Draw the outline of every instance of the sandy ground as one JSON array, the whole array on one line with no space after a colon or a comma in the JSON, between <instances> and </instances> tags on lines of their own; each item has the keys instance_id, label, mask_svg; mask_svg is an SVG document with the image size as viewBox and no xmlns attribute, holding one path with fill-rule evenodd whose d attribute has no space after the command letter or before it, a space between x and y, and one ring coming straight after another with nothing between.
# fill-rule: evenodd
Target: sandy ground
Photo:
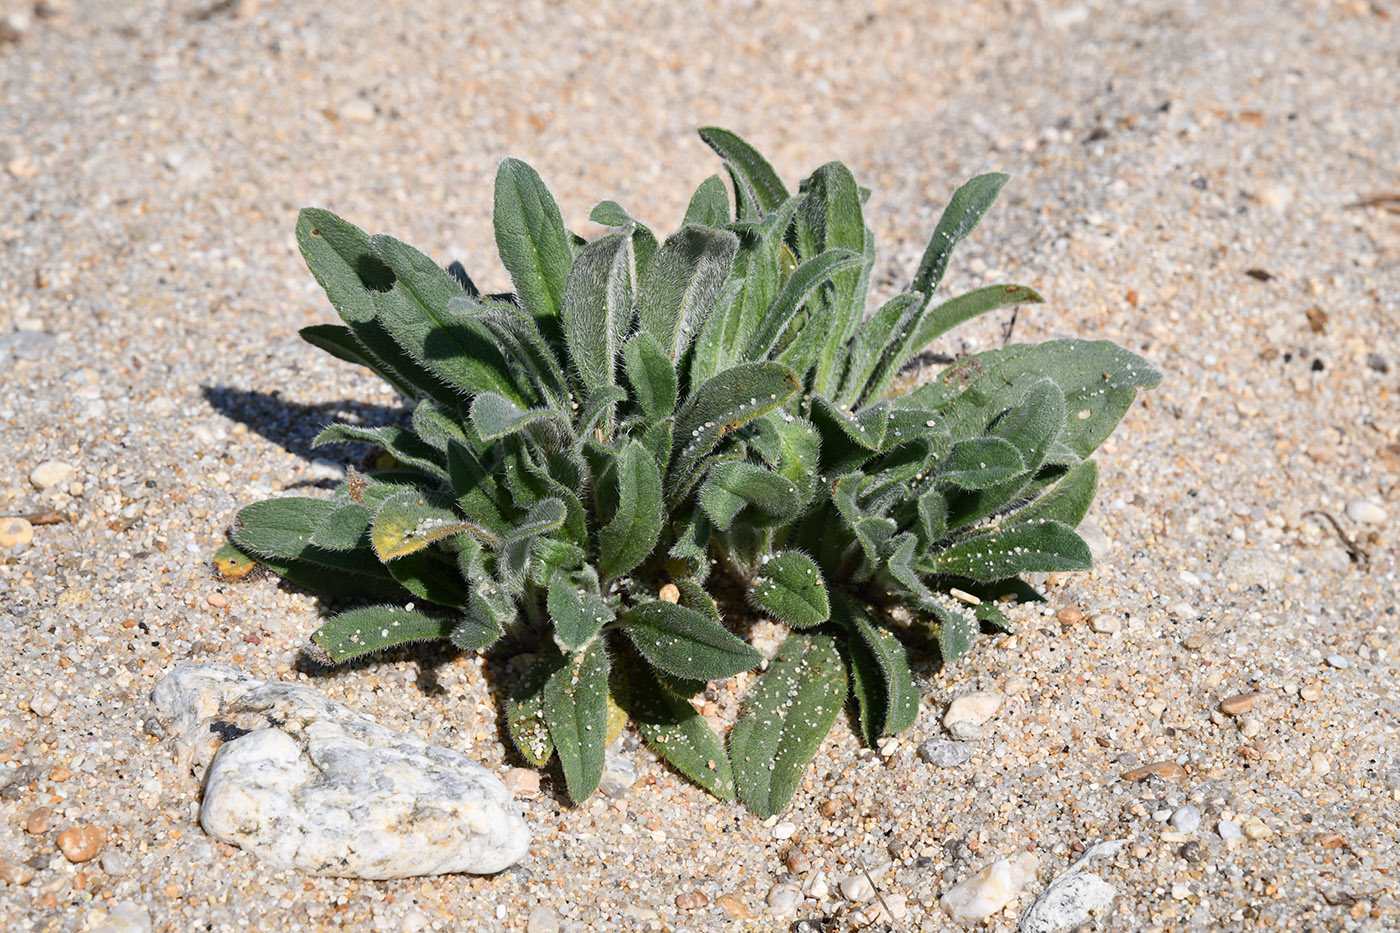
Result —
<instances>
[{"instance_id":1,"label":"sandy ground","mask_svg":"<svg viewBox=\"0 0 1400 933\"><path fill-rule=\"evenodd\" d=\"M851 928L874 918L834 888L864 865L904 931L951 928L935 902L952 884L997 858L1034 850L1040 875L991 929L1012 930L1018 910L1086 847L1109 838L1130 842L1098 869L1119 895L1091 930L1400 929L1396 533L1400 520L1400 201L1400 8L1394 3L730 3L699 9L628 3L92 2L51 3L0 59L0 342L0 514L64 513L0 555L0 632L9 651L0 676L1 915L8 930L86 930L125 902L147 911L156 930L672 930L784 929L799 916ZM923 710L913 731L877 754L839 724L779 825L705 796L624 737L643 777L625 798L565 807L554 776L523 806L537 833L528 860L502 875L371 883L280 874L200 833L196 788L146 726L151 685L177 663L220 660L267 678L299 678L298 650L318 622L318 602L268 581L229 587L212 578L207 561L239 505L323 479L308 442L327 420L396 418L396 397L369 376L299 343L296 328L334 318L294 249L295 211L313 203L467 265L483 287L505 287L489 231L490 184L498 159L517 154L537 166L580 231L592 202L612 197L659 230L673 230L695 185L719 167L692 128L730 126L759 144L789 181L836 157L872 187L881 291L908 276L947 194L966 176L995 168L1015 175L997 208L955 260L949 289L1013 278L1050 298L1019 315L1015 337L1108 336L1147 356L1167 374L1103 450L1101 496L1090 516L1111 542L1099 571L1046 581L1047 604L1017 610L1015 637L987 640L952 670L922 669ZM519 763L503 749L491 694L510 673L471 658L424 650L313 679L320 690L394 727L464 751L498 772ZM967 766L938 770L915 755L951 698L978 687L1007 698ZM832 879L832 894L779 917L764 902L793 848ZM56 833L79 822L105 829L109 856L75 866L56 851ZM1000 341L1003 319L967 328L937 349L954 354ZM47 460L74 468L66 483L40 491L30 473ZM1205 818L1189 835L1159 820L1189 801ZM1124 781L1125 770L1170 761L1175 778ZM1220 715L1222 698L1259 693L1247 715ZM1221 839L1222 820L1260 838Z\"/></svg>"}]
</instances>

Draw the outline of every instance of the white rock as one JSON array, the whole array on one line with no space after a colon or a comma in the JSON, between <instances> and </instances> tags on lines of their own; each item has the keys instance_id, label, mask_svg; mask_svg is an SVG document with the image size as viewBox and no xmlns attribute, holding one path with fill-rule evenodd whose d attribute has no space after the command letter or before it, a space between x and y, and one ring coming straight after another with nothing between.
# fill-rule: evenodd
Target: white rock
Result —
<instances>
[{"instance_id":1,"label":"white rock","mask_svg":"<svg viewBox=\"0 0 1400 933\"><path fill-rule=\"evenodd\" d=\"M802 887L802 891L806 896L819 901L829 896L830 892L830 885L825 871L820 868L808 874L804 881Z\"/></svg>"},{"instance_id":2,"label":"white rock","mask_svg":"<svg viewBox=\"0 0 1400 933\"><path fill-rule=\"evenodd\" d=\"M540 906L531 911L526 926L527 933L557 933L560 929L560 924L557 916L551 908L544 906Z\"/></svg>"},{"instance_id":3,"label":"white rock","mask_svg":"<svg viewBox=\"0 0 1400 933\"><path fill-rule=\"evenodd\" d=\"M62 461L53 460L41 463L32 470L29 477L32 484L40 490L45 490L69 481L74 477L76 471L72 465Z\"/></svg>"},{"instance_id":4,"label":"white rock","mask_svg":"<svg viewBox=\"0 0 1400 933\"><path fill-rule=\"evenodd\" d=\"M1076 532L1087 545L1091 553L1091 557L1095 564L1099 564L1108 554L1111 549L1111 542L1103 530L1096 524L1087 521L1082 523L1076 528Z\"/></svg>"},{"instance_id":5,"label":"white rock","mask_svg":"<svg viewBox=\"0 0 1400 933\"><path fill-rule=\"evenodd\" d=\"M90 933L151 933L152 923L149 913L146 908L130 901L123 901L109 911L105 919L91 929Z\"/></svg>"},{"instance_id":6,"label":"white rock","mask_svg":"<svg viewBox=\"0 0 1400 933\"><path fill-rule=\"evenodd\" d=\"M1194 833L1201 823L1202 815L1200 809L1193 805L1188 803L1177 808L1171 815L1170 824L1179 832L1188 834Z\"/></svg>"},{"instance_id":7,"label":"white rock","mask_svg":"<svg viewBox=\"0 0 1400 933\"><path fill-rule=\"evenodd\" d=\"M59 697L49 690L40 690L29 699L28 704L31 711L41 718L46 718L53 714L59 705Z\"/></svg>"},{"instance_id":8,"label":"white rock","mask_svg":"<svg viewBox=\"0 0 1400 933\"><path fill-rule=\"evenodd\" d=\"M796 833L797 825L789 821L783 821L773 827L773 837L778 840L784 840L789 839Z\"/></svg>"},{"instance_id":9,"label":"white rock","mask_svg":"<svg viewBox=\"0 0 1400 933\"><path fill-rule=\"evenodd\" d=\"M767 895L766 902L775 913L786 914L794 912L804 899L801 891L796 885L785 883L773 885Z\"/></svg>"},{"instance_id":10,"label":"white rock","mask_svg":"<svg viewBox=\"0 0 1400 933\"><path fill-rule=\"evenodd\" d=\"M971 730L954 728L956 724L961 724L965 727L973 727L977 732L976 737L980 737L981 732L980 727L994 716L999 709L1003 699L1000 694L988 691L977 691L956 698L949 706L943 720L944 726L958 738L965 738L960 732L966 733Z\"/></svg>"},{"instance_id":11,"label":"white rock","mask_svg":"<svg viewBox=\"0 0 1400 933\"><path fill-rule=\"evenodd\" d=\"M1383 524L1387 519L1387 514L1385 510L1380 504L1370 500L1360 499L1353 499L1347 503L1345 510L1348 517L1357 522L1367 524Z\"/></svg>"},{"instance_id":12,"label":"white rock","mask_svg":"<svg viewBox=\"0 0 1400 933\"><path fill-rule=\"evenodd\" d=\"M376 114L374 106L368 101L361 98L354 98L343 104L339 109L339 115L344 120L362 123L368 123L374 120Z\"/></svg>"},{"instance_id":13,"label":"white rock","mask_svg":"<svg viewBox=\"0 0 1400 933\"><path fill-rule=\"evenodd\" d=\"M276 867L329 876L383 879L456 872L492 873L512 865L525 855L531 835L504 785L486 769L457 752L388 729L298 684L262 682L222 664L180 666L161 680L153 692L154 705L174 742L178 763L199 773L208 762L200 824L210 836L246 849Z\"/></svg>"},{"instance_id":14,"label":"white rock","mask_svg":"<svg viewBox=\"0 0 1400 933\"><path fill-rule=\"evenodd\" d=\"M864 873L849 876L841 881L839 887L843 896L853 902L864 902L874 897L874 889Z\"/></svg>"},{"instance_id":15,"label":"white rock","mask_svg":"<svg viewBox=\"0 0 1400 933\"><path fill-rule=\"evenodd\" d=\"M639 778L639 772L635 763L626 757L609 750L605 754L604 770L599 782L599 790L608 797L618 798L624 796L628 790Z\"/></svg>"},{"instance_id":16,"label":"white rock","mask_svg":"<svg viewBox=\"0 0 1400 933\"><path fill-rule=\"evenodd\" d=\"M939 901L943 910L952 920L967 923L980 921L1000 911L1033 879L1038 863L1037 857L1030 853L1023 853L1012 858L1001 859L954 886Z\"/></svg>"},{"instance_id":17,"label":"white rock","mask_svg":"<svg viewBox=\"0 0 1400 933\"><path fill-rule=\"evenodd\" d=\"M1051 883L1020 916L1017 933L1058 933L1078 928L1089 920L1093 911L1102 913L1110 907L1116 895L1115 890L1098 876L1086 870L1096 860L1113 856L1126 845L1126 840L1109 840L1090 847L1079 860Z\"/></svg>"}]
</instances>

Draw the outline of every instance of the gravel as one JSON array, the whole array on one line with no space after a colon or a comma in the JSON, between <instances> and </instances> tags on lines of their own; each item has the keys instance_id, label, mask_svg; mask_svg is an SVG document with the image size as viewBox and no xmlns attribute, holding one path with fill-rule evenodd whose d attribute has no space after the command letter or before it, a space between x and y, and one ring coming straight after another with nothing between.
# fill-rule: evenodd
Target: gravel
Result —
<instances>
[{"instance_id":1,"label":"gravel","mask_svg":"<svg viewBox=\"0 0 1400 933\"><path fill-rule=\"evenodd\" d=\"M724 929L744 904L755 928L787 926L765 903L799 843L815 877L844 880L898 839L906 848L877 886L905 903L909 931L943 924L937 898L987 864L1033 850L1048 880L1105 837L1132 841L1093 869L1118 895L1100 930L1397 929L1395 807L1396 548L1400 439L1396 201L1394 62L1400 19L1385 3L1076 2L1024 5L726 3L712 9L629 4L456 4L61 3L0 46L0 441L0 517L61 514L0 555L0 630L9 649L0 690L0 914L24 929L254 929ZM298 328L335 319L294 248L295 211L314 203L466 266L485 291L508 285L492 257L491 180L498 159L518 154L542 171L573 228L590 237L589 207L610 197L663 233L678 226L693 188L721 167L692 129L722 122L755 141L789 183L836 157L874 190L867 212L882 251L872 278L878 302L906 282L953 187L978 172L1007 171L1014 180L950 265L947 293L1012 280L1036 287L1048 303L1019 309L1013 340L1102 337L1144 354L1167 375L1100 452L1094 572L1037 579L1048 602L1006 607L1016 634L986 637L952 667L915 655L923 703L911 736L934 736L952 699L978 690L1006 697L963 767L932 768L909 751L865 755L842 716L781 818L798 828L786 841L741 807L708 797L641 747L625 751L639 777L623 796L567 807L556 772L520 800L536 836L521 871L388 882L312 878L274 870L202 835L194 819L198 790L146 725L152 684L180 662L230 663L262 679L304 682L387 726L463 752L498 774L523 763L502 744L497 704L520 674L504 662L415 646L331 673L302 662L300 649L328 606L269 579L222 585L207 564L239 506L282 491L323 496L335 466L364 466L363 453L310 447L325 422L395 423L405 415L394 391L297 340ZM1151 813L1189 803L1229 842L1198 830L1198 862L1163 841ZM1008 311L941 337L930 349L949 356L1000 345ZM1211 722L1223 697L1262 693L1254 736ZM79 824L106 832L100 856L75 865L57 851L56 834ZM1112 637L1058 624L1053 613L1067 604L1122 623ZM733 718L745 677L707 696L706 716ZM59 815L45 836L28 836L23 820L40 805ZM49 461L72 467L67 480L40 488L30 475ZM809 893L795 917L826 917L832 909ZM45 719L28 707L42 690L59 700ZM102 869L113 850L127 857L123 874ZM1342 834L1346 847L1312 845L1324 833Z\"/></svg>"}]
</instances>

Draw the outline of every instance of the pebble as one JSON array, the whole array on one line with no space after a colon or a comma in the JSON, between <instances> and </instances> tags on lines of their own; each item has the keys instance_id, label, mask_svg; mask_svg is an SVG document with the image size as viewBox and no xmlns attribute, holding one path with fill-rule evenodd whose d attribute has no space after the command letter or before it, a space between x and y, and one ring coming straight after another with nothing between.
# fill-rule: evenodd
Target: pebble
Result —
<instances>
[{"instance_id":1,"label":"pebble","mask_svg":"<svg viewBox=\"0 0 1400 933\"><path fill-rule=\"evenodd\" d=\"M945 768L954 768L965 764L971 759L971 750L966 743L940 738L931 738L918 745L917 755L925 762L936 767Z\"/></svg>"},{"instance_id":2,"label":"pebble","mask_svg":"<svg viewBox=\"0 0 1400 933\"><path fill-rule=\"evenodd\" d=\"M502 775L502 780L508 791L515 797L534 798L539 795L540 787L540 773L532 768L522 768L518 767L509 769Z\"/></svg>"},{"instance_id":3,"label":"pebble","mask_svg":"<svg viewBox=\"0 0 1400 933\"><path fill-rule=\"evenodd\" d=\"M12 862L7 859L0 858L0 880L10 885L21 886L27 885L34 878L34 870L24 864Z\"/></svg>"},{"instance_id":4,"label":"pebble","mask_svg":"<svg viewBox=\"0 0 1400 933\"><path fill-rule=\"evenodd\" d=\"M33 540L34 532L32 524L26 519L16 516L12 517L0 518L0 549L7 549L30 544Z\"/></svg>"},{"instance_id":5,"label":"pebble","mask_svg":"<svg viewBox=\"0 0 1400 933\"><path fill-rule=\"evenodd\" d=\"M1039 862L1032 853L1023 853L1012 858L1001 859L960 882L941 897L940 906L951 919L965 923L978 922L999 912L1034 878Z\"/></svg>"},{"instance_id":6,"label":"pebble","mask_svg":"<svg viewBox=\"0 0 1400 933\"><path fill-rule=\"evenodd\" d=\"M40 490L46 490L69 481L74 477L76 472L74 467L66 462L54 460L42 462L31 471L29 478L32 484Z\"/></svg>"},{"instance_id":7,"label":"pebble","mask_svg":"<svg viewBox=\"0 0 1400 933\"><path fill-rule=\"evenodd\" d=\"M789 821L783 821L773 827L773 837L778 840L786 840L791 838L796 832L797 828L795 824Z\"/></svg>"},{"instance_id":8,"label":"pebble","mask_svg":"<svg viewBox=\"0 0 1400 933\"><path fill-rule=\"evenodd\" d=\"M1057 612L1056 617L1062 626L1072 626L1077 624L1083 620L1084 614L1080 607L1073 604L1065 606Z\"/></svg>"},{"instance_id":9,"label":"pebble","mask_svg":"<svg viewBox=\"0 0 1400 933\"><path fill-rule=\"evenodd\" d=\"M859 903L869 900L874 897L874 889L864 872L844 878L839 884L839 889L843 897L852 902Z\"/></svg>"},{"instance_id":10,"label":"pebble","mask_svg":"<svg viewBox=\"0 0 1400 933\"><path fill-rule=\"evenodd\" d=\"M784 861L786 866L791 873L799 876L804 875L811 870L811 862L801 849L794 847L787 852Z\"/></svg>"},{"instance_id":11,"label":"pebble","mask_svg":"<svg viewBox=\"0 0 1400 933\"><path fill-rule=\"evenodd\" d=\"M1195 619L1197 616L1196 610L1188 603L1183 601L1175 604L1171 610L1173 616L1179 620L1188 621Z\"/></svg>"},{"instance_id":12,"label":"pebble","mask_svg":"<svg viewBox=\"0 0 1400 933\"><path fill-rule=\"evenodd\" d=\"M1234 717L1240 716L1252 710L1262 698L1262 694L1254 692L1233 695L1221 701L1218 708L1221 713Z\"/></svg>"},{"instance_id":13,"label":"pebble","mask_svg":"<svg viewBox=\"0 0 1400 933\"><path fill-rule=\"evenodd\" d=\"M1090 620L1090 627L1095 633L1102 634L1112 634L1120 631L1122 627L1121 621L1115 616L1103 614L1093 616Z\"/></svg>"},{"instance_id":14,"label":"pebble","mask_svg":"<svg viewBox=\"0 0 1400 933\"><path fill-rule=\"evenodd\" d=\"M25 821L25 831L31 835L43 835L49 830L55 813L50 807L38 807L29 813Z\"/></svg>"},{"instance_id":15,"label":"pebble","mask_svg":"<svg viewBox=\"0 0 1400 933\"><path fill-rule=\"evenodd\" d=\"M622 798L639 779L639 772L637 766L631 759L609 750L605 754L604 769L598 788L604 795L614 798Z\"/></svg>"},{"instance_id":16,"label":"pebble","mask_svg":"<svg viewBox=\"0 0 1400 933\"><path fill-rule=\"evenodd\" d=\"M130 869L130 860L117 849L108 848L104 850L100 857L99 863L103 872L112 877L118 877L126 874Z\"/></svg>"},{"instance_id":17,"label":"pebble","mask_svg":"<svg viewBox=\"0 0 1400 933\"><path fill-rule=\"evenodd\" d=\"M1326 663L1330 666L1336 669L1346 669L1351 667L1351 662L1342 655L1333 653L1327 656Z\"/></svg>"},{"instance_id":18,"label":"pebble","mask_svg":"<svg viewBox=\"0 0 1400 933\"><path fill-rule=\"evenodd\" d=\"M1246 716L1238 719L1238 728L1241 735L1246 738L1255 738L1262 730L1262 725L1256 717L1250 716Z\"/></svg>"},{"instance_id":19,"label":"pebble","mask_svg":"<svg viewBox=\"0 0 1400 933\"><path fill-rule=\"evenodd\" d=\"M1314 702L1320 699L1322 695L1322 689L1320 683L1314 681L1304 685L1300 688L1299 693L1300 699L1310 702Z\"/></svg>"},{"instance_id":20,"label":"pebble","mask_svg":"<svg viewBox=\"0 0 1400 933\"><path fill-rule=\"evenodd\" d=\"M1171 780L1181 780L1187 777L1187 772L1183 766L1175 762L1169 761L1161 761L1142 766L1123 773L1122 778L1127 781L1131 782L1144 780L1150 777L1156 777Z\"/></svg>"},{"instance_id":21,"label":"pebble","mask_svg":"<svg viewBox=\"0 0 1400 933\"><path fill-rule=\"evenodd\" d=\"M1171 815L1170 822L1173 828L1179 832L1189 834L1195 832L1202 820L1202 814L1199 808L1188 803L1177 808Z\"/></svg>"},{"instance_id":22,"label":"pebble","mask_svg":"<svg viewBox=\"0 0 1400 933\"><path fill-rule=\"evenodd\" d=\"M48 690L41 690L31 697L28 704L31 711L41 718L47 718L55 712L60 702L56 694Z\"/></svg>"},{"instance_id":23,"label":"pebble","mask_svg":"<svg viewBox=\"0 0 1400 933\"><path fill-rule=\"evenodd\" d=\"M540 906L532 910L529 916L526 927L527 933L560 933L560 923L558 917L552 909L546 906Z\"/></svg>"},{"instance_id":24,"label":"pebble","mask_svg":"<svg viewBox=\"0 0 1400 933\"><path fill-rule=\"evenodd\" d=\"M675 906L680 910L694 910L704 907L709 903L707 898L703 893L696 891L689 891L676 896L675 901Z\"/></svg>"},{"instance_id":25,"label":"pebble","mask_svg":"<svg viewBox=\"0 0 1400 933\"><path fill-rule=\"evenodd\" d=\"M1087 521L1082 523L1074 530L1089 548L1093 562L1097 565L1105 559L1112 547L1111 541L1099 526Z\"/></svg>"},{"instance_id":26,"label":"pebble","mask_svg":"<svg viewBox=\"0 0 1400 933\"><path fill-rule=\"evenodd\" d=\"M981 727L996 714L1000 707L1003 699L1000 694L988 691L977 691L956 698L950 705L943 719L943 723L953 737L960 740L973 740L983 737L984 733Z\"/></svg>"},{"instance_id":27,"label":"pebble","mask_svg":"<svg viewBox=\"0 0 1400 933\"><path fill-rule=\"evenodd\" d=\"M753 919L754 915L743 901L732 893L721 894L715 901L715 904L734 917L747 920Z\"/></svg>"},{"instance_id":28,"label":"pebble","mask_svg":"<svg viewBox=\"0 0 1400 933\"><path fill-rule=\"evenodd\" d=\"M1283 583L1287 574L1287 565L1268 552L1250 548L1235 548L1228 553L1221 565L1220 577L1244 585L1252 585L1256 584L1268 587L1277 586Z\"/></svg>"},{"instance_id":29,"label":"pebble","mask_svg":"<svg viewBox=\"0 0 1400 933\"><path fill-rule=\"evenodd\" d=\"M221 593L210 593L206 598L206 603L213 608L227 608L229 604L228 597Z\"/></svg>"},{"instance_id":30,"label":"pebble","mask_svg":"<svg viewBox=\"0 0 1400 933\"><path fill-rule=\"evenodd\" d=\"M354 98L343 104L339 109L338 113L341 118L348 121L362 123L369 123L373 121L376 115L374 106L368 101L361 98Z\"/></svg>"},{"instance_id":31,"label":"pebble","mask_svg":"<svg viewBox=\"0 0 1400 933\"><path fill-rule=\"evenodd\" d=\"M6 169L8 173L17 179L25 179L34 177L39 174L39 168L32 160L25 156L17 156L6 162ZM6 24L13 24L13 20L7 19Z\"/></svg>"},{"instance_id":32,"label":"pebble","mask_svg":"<svg viewBox=\"0 0 1400 933\"><path fill-rule=\"evenodd\" d=\"M1241 829L1243 835L1251 840L1259 840L1267 837L1272 834L1272 830L1261 820L1257 818L1252 818L1244 823Z\"/></svg>"},{"instance_id":33,"label":"pebble","mask_svg":"<svg viewBox=\"0 0 1400 933\"><path fill-rule=\"evenodd\" d=\"M151 933L153 923L146 907L130 901L125 901L117 904L97 926L93 927L90 933Z\"/></svg>"},{"instance_id":34,"label":"pebble","mask_svg":"<svg viewBox=\"0 0 1400 933\"><path fill-rule=\"evenodd\" d=\"M803 893L796 885L788 883L780 883L774 885L767 894L766 901L769 907L776 913L783 914L794 912L804 899Z\"/></svg>"},{"instance_id":35,"label":"pebble","mask_svg":"<svg viewBox=\"0 0 1400 933\"><path fill-rule=\"evenodd\" d=\"M1217 825L1217 832L1220 837L1225 840L1231 840L1243 838L1240 825L1234 821L1226 820L1221 820Z\"/></svg>"},{"instance_id":36,"label":"pebble","mask_svg":"<svg viewBox=\"0 0 1400 933\"><path fill-rule=\"evenodd\" d=\"M78 824L60 833L57 838L57 845L62 853L70 862L77 863L85 862L99 855L106 842L106 831L100 827L90 824Z\"/></svg>"},{"instance_id":37,"label":"pebble","mask_svg":"<svg viewBox=\"0 0 1400 933\"><path fill-rule=\"evenodd\" d=\"M1096 912L1102 916L1111 906L1117 894L1114 888L1095 873L1071 869L1062 875L1043 892L1022 915L1018 927L1018 933L1063 933L1086 926Z\"/></svg>"},{"instance_id":38,"label":"pebble","mask_svg":"<svg viewBox=\"0 0 1400 933\"><path fill-rule=\"evenodd\" d=\"M819 901L828 897L830 893L830 884L825 870L818 869L805 878L801 889L806 896Z\"/></svg>"},{"instance_id":39,"label":"pebble","mask_svg":"<svg viewBox=\"0 0 1400 933\"><path fill-rule=\"evenodd\" d=\"M1385 524L1388 515L1382 505L1371 500L1357 498L1349 501L1345 508L1347 516L1358 523L1369 524Z\"/></svg>"},{"instance_id":40,"label":"pebble","mask_svg":"<svg viewBox=\"0 0 1400 933\"><path fill-rule=\"evenodd\" d=\"M1318 776L1323 776L1331 772L1331 767L1330 761L1326 755L1321 752L1315 752L1310 757L1310 766L1312 773Z\"/></svg>"}]
</instances>

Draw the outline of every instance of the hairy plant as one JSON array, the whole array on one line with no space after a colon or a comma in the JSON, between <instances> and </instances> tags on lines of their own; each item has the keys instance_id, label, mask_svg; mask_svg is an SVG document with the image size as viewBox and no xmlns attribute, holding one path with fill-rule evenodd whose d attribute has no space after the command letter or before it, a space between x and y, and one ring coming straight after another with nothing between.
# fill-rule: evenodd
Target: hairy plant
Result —
<instances>
[{"instance_id":1,"label":"hairy plant","mask_svg":"<svg viewBox=\"0 0 1400 933\"><path fill-rule=\"evenodd\" d=\"M954 247L973 230L1008 178L994 173L973 178L952 196L908 288L865 317L875 242L861 211L867 193L840 162L822 165L791 194L766 160L733 133L708 127L700 135L723 158L734 196L717 174L698 187L680 229L662 241L613 201L598 203L590 218L612 231L590 243L570 232L537 172L514 158L501 163L494 190L495 241L515 291L483 296L457 262L446 268L392 237L368 234L325 210L303 210L296 233L304 257L344 323L304 328L308 342L377 373L412 401L411 427L331 425L318 442L365 442L383 450L382 469L350 476L329 498L285 497L241 509L220 563L229 570L256 562L310 591L358 600L313 634L314 654L332 664L415 640L444 639L469 652L504 643L536 655L509 700L505 718L521 756L540 767L557 756L571 799L581 802L597 789L607 744L627 715L656 753L697 784L766 816L783 810L839 712L850 701L865 742L909 728L920 705L905 644L936 645L947 664L965 655L980 627L1007 628L1000 604L1025 572L1088 570L1091 552L1075 531L1096 492L1094 452L1156 370L1113 343L1070 340L1003 347L961 359L910 393L890 393L905 364L952 327L991 310L1043 299L1026 285L996 285L933 301ZM765 664L764 656L727 626L707 587L724 583L791 631L748 693L726 744L690 702L707 684Z\"/></svg>"}]
</instances>

